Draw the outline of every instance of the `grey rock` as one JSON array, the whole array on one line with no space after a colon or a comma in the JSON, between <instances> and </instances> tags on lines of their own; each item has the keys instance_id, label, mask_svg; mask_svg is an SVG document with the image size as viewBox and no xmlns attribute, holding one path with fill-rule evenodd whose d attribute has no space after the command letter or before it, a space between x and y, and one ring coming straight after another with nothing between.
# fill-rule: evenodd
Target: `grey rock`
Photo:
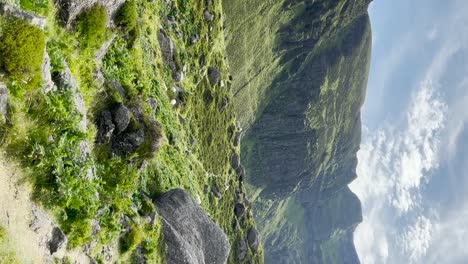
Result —
<instances>
[{"instance_id":1,"label":"grey rock","mask_svg":"<svg viewBox=\"0 0 468 264\"><path fill-rule=\"evenodd\" d=\"M7 3L0 3L0 15L2 16L9 17L13 17L22 20L31 25L37 27L43 30L46 24L46 18L38 16L32 13L23 10L15 6L11 5Z\"/></svg>"},{"instance_id":2,"label":"grey rock","mask_svg":"<svg viewBox=\"0 0 468 264\"><path fill-rule=\"evenodd\" d=\"M44 50L43 61L41 67L41 78L43 85L43 89L44 93L47 93L56 89L54 82L52 80L51 71L50 58L45 48Z\"/></svg>"},{"instance_id":3,"label":"grey rock","mask_svg":"<svg viewBox=\"0 0 468 264\"><path fill-rule=\"evenodd\" d=\"M158 102L153 97L149 97L147 101L148 106L150 107L153 113L153 115L156 111L158 106Z\"/></svg>"},{"instance_id":4,"label":"grey rock","mask_svg":"<svg viewBox=\"0 0 468 264\"><path fill-rule=\"evenodd\" d=\"M97 141L101 144L106 144L110 142L113 133L115 129L115 125L112 121L112 115L110 111L104 110L101 114L99 118L98 125Z\"/></svg>"},{"instance_id":5,"label":"grey rock","mask_svg":"<svg viewBox=\"0 0 468 264\"><path fill-rule=\"evenodd\" d=\"M205 10L203 16L204 14L204 19L209 22L213 21L214 16L207 10Z\"/></svg>"},{"instance_id":6,"label":"grey rock","mask_svg":"<svg viewBox=\"0 0 468 264\"><path fill-rule=\"evenodd\" d=\"M245 211L245 206L241 203L237 203L234 207L234 213L237 218L238 218L242 217Z\"/></svg>"},{"instance_id":7,"label":"grey rock","mask_svg":"<svg viewBox=\"0 0 468 264\"><path fill-rule=\"evenodd\" d=\"M247 254L247 247L246 243L244 239L239 239L236 246L236 258L239 262L240 261L244 260Z\"/></svg>"},{"instance_id":8,"label":"grey rock","mask_svg":"<svg viewBox=\"0 0 468 264\"><path fill-rule=\"evenodd\" d=\"M8 101L8 92L7 87L4 83L0 83L0 121L6 121L7 117Z\"/></svg>"},{"instance_id":9,"label":"grey rock","mask_svg":"<svg viewBox=\"0 0 468 264\"><path fill-rule=\"evenodd\" d=\"M73 96L73 102L76 108L81 115L80 128L82 131L86 131L87 127L86 109L84 101L80 93L79 94L78 86L77 82L73 76L66 62L63 62L64 67L63 71L53 78L53 80L58 89L67 90L72 92Z\"/></svg>"},{"instance_id":10,"label":"grey rock","mask_svg":"<svg viewBox=\"0 0 468 264\"><path fill-rule=\"evenodd\" d=\"M174 189L164 194L156 200L155 205L161 218L163 237L163 242L167 247L165 254L165 260L167 264L218 264L226 263L230 250L230 245L227 237L222 230L203 210L190 196L188 193L180 189Z\"/></svg>"},{"instance_id":11,"label":"grey rock","mask_svg":"<svg viewBox=\"0 0 468 264\"><path fill-rule=\"evenodd\" d=\"M48 245L50 252L51 255L55 253L61 249L65 247L68 241L67 238L60 228L56 227L54 227L52 231L51 238L49 242L48 241Z\"/></svg>"},{"instance_id":12,"label":"grey rock","mask_svg":"<svg viewBox=\"0 0 468 264\"><path fill-rule=\"evenodd\" d=\"M220 111L224 111L226 108L229 102L229 100L227 96L225 96L225 98L224 96L219 104L219 109Z\"/></svg>"},{"instance_id":13,"label":"grey rock","mask_svg":"<svg viewBox=\"0 0 468 264\"><path fill-rule=\"evenodd\" d=\"M130 122L131 116L130 110L125 106L123 104L119 103L119 104L115 106L112 110L112 118L113 122L115 125L115 133L118 134L122 133L128 126Z\"/></svg>"},{"instance_id":14,"label":"grey rock","mask_svg":"<svg viewBox=\"0 0 468 264\"><path fill-rule=\"evenodd\" d=\"M139 129L138 131L132 132L123 133L119 135L112 138L112 151L116 154L121 156L135 152L138 148L140 146L144 143L144 131L143 129Z\"/></svg>"},{"instance_id":15,"label":"grey rock","mask_svg":"<svg viewBox=\"0 0 468 264\"><path fill-rule=\"evenodd\" d=\"M234 142L234 146L236 147L240 146L241 137L242 133L239 131L235 133Z\"/></svg>"},{"instance_id":16,"label":"grey rock","mask_svg":"<svg viewBox=\"0 0 468 264\"><path fill-rule=\"evenodd\" d=\"M239 182L242 183L246 181L246 175L244 166L241 165L236 171L236 174L237 172Z\"/></svg>"},{"instance_id":17,"label":"grey rock","mask_svg":"<svg viewBox=\"0 0 468 264\"><path fill-rule=\"evenodd\" d=\"M131 262L133 264L145 264L147 263L145 255L143 252L143 249L140 244L132 253Z\"/></svg>"},{"instance_id":18,"label":"grey rock","mask_svg":"<svg viewBox=\"0 0 468 264\"><path fill-rule=\"evenodd\" d=\"M254 251L257 251L258 247L260 243L260 240L258 231L253 227L251 227L248 231L247 235L247 239L249 247Z\"/></svg>"},{"instance_id":19,"label":"grey rock","mask_svg":"<svg viewBox=\"0 0 468 264\"><path fill-rule=\"evenodd\" d=\"M231 164L232 168L236 169L240 167L240 157L238 153L234 152L232 154L231 160Z\"/></svg>"},{"instance_id":20,"label":"grey rock","mask_svg":"<svg viewBox=\"0 0 468 264\"><path fill-rule=\"evenodd\" d=\"M104 6L107 12L108 19L107 24L110 25L114 16L121 6L126 0L56 0L56 5L59 11L58 13L61 20L67 27L71 26L73 22L79 14L97 4Z\"/></svg>"},{"instance_id":21,"label":"grey rock","mask_svg":"<svg viewBox=\"0 0 468 264\"><path fill-rule=\"evenodd\" d=\"M222 197L222 196L221 192L220 192L218 187L216 183L214 181L211 187L211 191L216 198L221 199Z\"/></svg>"},{"instance_id":22,"label":"grey rock","mask_svg":"<svg viewBox=\"0 0 468 264\"><path fill-rule=\"evenodd\" d=\"M219 83L221 79L221 72L217 69L213 67L209 67L208 70L208 78L211 85L213 86Z\"/></svg>"},{"instance_id":23,"label":"grey rock","mask_svg":"<svg viewBox=\"0 0 468 264\"><path fill-rule=\"evenodd\" d=\"M182 77L182 73L181 73L179 68L175 61L175 52L173 43L169 36L164 32L159 30L158 35L158 40L160 47L162 55L164 61L168 66L171 70L172 74L172 77L175 82L177 82L181 81Z\"/></svg>"},{"instance_id":24,"label":"grey rock","mask_svg":"<svg viewBox=\"0 0 468 264\"><path fill-rule=\"evenodd\" d=\"M116 37L116 34L112 34L110 38L107 41L103 43L99 49L95 54L95 59L98 61L102 61L102 60L107 53L109 49L112 44L112 43Z\"/></svg>"},{"instance_id":25,"label":"grey rock","mask_svg":"<svg viewBox=\"0 0 468 264\"><path fill-rule=\"evenodd\" d=\"M108 85L109 83L110 88L111 88L118 93L121 97L122 98L126 98L126 94L124 89L120 83L115 80L109 80Z\"/></svg>"},{"instance_id":26,"label":"grey rock","mask_svg":"<svg viewBox=\"0 0 468 264\"><path fill-rule=\"evenodd\" d=\"M100 68L99 67L95 67L93 71L93 76L94 80L99 87L102 87L105 83L105 78Z\"/></svg>"}]
</instances>

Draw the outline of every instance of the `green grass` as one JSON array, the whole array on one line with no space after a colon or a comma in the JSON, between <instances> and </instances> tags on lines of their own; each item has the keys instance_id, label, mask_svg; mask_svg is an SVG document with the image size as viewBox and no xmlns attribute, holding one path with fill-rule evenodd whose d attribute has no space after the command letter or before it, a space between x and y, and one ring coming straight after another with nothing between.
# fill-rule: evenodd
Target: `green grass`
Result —
<instances>
[{"instance_id":1,"label":"green grass","mask_svg":"<svg viewBox=\"0 0 468 264\"><path fill-rule=\"evenodd\" d=\"M28 84L28 86L37 86L40 82L40 71L45 44L45 36L43 32L37 28L30 25L20 20L14 19L10 19L2 23L2 32L0 38L0 64L3 69L9 76L10 82L19 82ZM20 94L23 92L15 90L14 94Z\"/></svg>"},{"instance_id":2,"label":"green grass","mask_svg":"<svg viewBox=\"0 0 468 264\"><path fill-rule=\"evenodd\" d=\"M82 49L94 49L98 48L101 43L105 40L107 13L104 7L100 5L96 4L88 10L81 14L76 18L75 25L75 29L77 33L80 40L80 44Z\"/></svg>"},{"instance_id":3,"label":"green grass","mask_svg":"<svg viewBox=\"0 0 468 264\"><path fill-rule=\"evenodd\" d=\"M43 16L47 14L50 9L49 3L50 4L49 0L19 0L20 4L20 7L25 10L30 11Z\"/></svg>"},{"instance_id":4,"label":"green grass","mask_svg":"<svg viewBox=\"0 0 468 264\"><path fill-rule=\"evenodd\" d=\"M18 264L20 263L16 256L16 254L13 250L8 243L8 236L5 229L1 226L0 227L0 264Z\"/></svg>"}]
</instances>

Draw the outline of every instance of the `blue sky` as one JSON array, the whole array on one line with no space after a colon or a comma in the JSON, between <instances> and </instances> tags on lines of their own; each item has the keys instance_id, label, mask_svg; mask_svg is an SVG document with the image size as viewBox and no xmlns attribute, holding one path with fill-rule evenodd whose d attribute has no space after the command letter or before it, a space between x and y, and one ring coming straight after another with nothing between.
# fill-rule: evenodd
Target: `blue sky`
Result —
<instances>
[{"instance_id":1,"label":"blue sky","mask_svg":"<svg viewBox=\"0 0 468 264\"><path fill-rule=\"evenodd\" d=\"M376 0L371 4L370 11L373 33L373 47L371 69L366 100L362 114L364 127L361 149L358 153L358 179L350 186L362 200L364 221L355 231L355 243L362 263L468 263L468 57L468 0Z\"/></svg>"}]
</instances>

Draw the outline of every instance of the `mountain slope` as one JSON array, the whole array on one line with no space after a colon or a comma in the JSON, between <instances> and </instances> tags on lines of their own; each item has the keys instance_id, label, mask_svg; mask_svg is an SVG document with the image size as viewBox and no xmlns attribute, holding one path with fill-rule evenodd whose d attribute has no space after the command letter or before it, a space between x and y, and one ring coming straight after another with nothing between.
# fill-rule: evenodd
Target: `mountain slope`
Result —
<instances>
[{"instance_id":1,"label":"mountain slope","mask_svg":"<svg viewBox=\"0 0 468 264\"><path fill-rule=\"evenodd\" d=\"M352 241L353 228L362 220L359 199L346 187L355 177L356 155L360 142L360 109L364 100L370 59L371 40L370 25L366 9L369 1L342 1L223 1L228 20L228 57L234 76L233 86L236 110L247 131L242 142L242 162L246 166L247 180L252 190L256 217L264 238L265 258L266 263L355 263L359 261Z\"/></svg>"}]
</instances>

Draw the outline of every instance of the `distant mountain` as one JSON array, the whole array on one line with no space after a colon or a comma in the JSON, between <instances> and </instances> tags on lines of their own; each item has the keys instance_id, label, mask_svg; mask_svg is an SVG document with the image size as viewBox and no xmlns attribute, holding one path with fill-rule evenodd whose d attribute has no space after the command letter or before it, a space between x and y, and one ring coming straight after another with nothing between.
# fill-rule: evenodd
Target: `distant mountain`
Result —
<instances>
[{"instance_id":1,"label":"distant mountain","mask_svg":"<svg viewBox=\"0 0 468 264\"><path fill-rule=\"evenodd\" d=\"M246 132L242 140L241 159L246 168L247 180L250 185L255 215L263 237L266 263L359 263L353 242L353 231L362 220L361 203L346 185L356 178L357 152L359 148L361 135L360 109L364 101L370 61L371 41L371 30L367 10L370 0L279 0L273 1L251 0L224 1L224 9L227 14L228 59L234 76L233 84L236 111Z\"/></svg>"}]
</instances>

